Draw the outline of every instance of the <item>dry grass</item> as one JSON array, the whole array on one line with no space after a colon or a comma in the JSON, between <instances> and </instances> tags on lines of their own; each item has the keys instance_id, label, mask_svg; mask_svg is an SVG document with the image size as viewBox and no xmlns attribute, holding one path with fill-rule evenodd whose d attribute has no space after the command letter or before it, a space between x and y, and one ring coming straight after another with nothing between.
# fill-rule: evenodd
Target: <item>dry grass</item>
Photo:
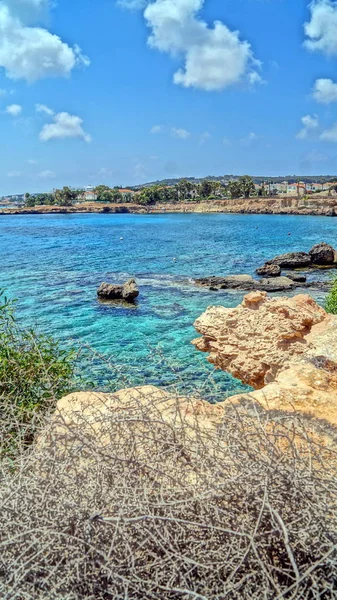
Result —
<instances>
[{"instance_id":1,"label":"dry grass","mask_svg":"<svg viewBox=\"0 0 337 600\"><path fill-rule=\"evenodd\" d=\"M107 405L91 411L79 411L73 419L60 415L47 426L47 434L29 451L18 446L14 462L2 464L0 500L0 598L7 600L141 600L146 599L225 600L328 600L337 598L337 498L336 455L333 444L328 448L326 434L309 421L286 415L271 414L255 407L233 407L216 418L200 408L201 404L171 396L170 402L159 395L141 392L118 404L115 397L106 398ZM46 424L40 423L35 426L38 434Z\"/></svg>"}]
</instances>

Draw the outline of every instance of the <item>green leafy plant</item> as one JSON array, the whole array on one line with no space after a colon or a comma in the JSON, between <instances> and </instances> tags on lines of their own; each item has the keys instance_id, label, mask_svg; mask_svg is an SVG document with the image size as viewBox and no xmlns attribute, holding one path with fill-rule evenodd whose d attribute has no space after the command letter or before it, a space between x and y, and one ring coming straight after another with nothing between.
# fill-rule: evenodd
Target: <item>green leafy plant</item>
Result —
<instances>
[{"instance_id":1,"label":"green leafy plant","mask_svg":"<svg viewBox=\"0 0 337 600\"><path fill-rule=\"evenodd\" d=\"M325 310L329 313L337 315L337 278L336 278L333 283L332 287L329 294L328 295L325 304Z\"/></svg>"},{"instance_id":2,"label":"green leafy plant","mask_svg":"<svg viewBox=\"0 0 337 600\"><path fill-rule=\"evenodd\" d=\"M72 383L74 375L74 351L64 350L53 338L39 334L32 329L28 330L23 329L18 326L15 315L15 303L7 299L3 291L0 291L0 429L1 438L0 454L12 452L20 441L25 445L30 444L34 436L34 425L39 416L46 413L54 408L58 399L72 390Z\"/></svg>"}]
</instances>

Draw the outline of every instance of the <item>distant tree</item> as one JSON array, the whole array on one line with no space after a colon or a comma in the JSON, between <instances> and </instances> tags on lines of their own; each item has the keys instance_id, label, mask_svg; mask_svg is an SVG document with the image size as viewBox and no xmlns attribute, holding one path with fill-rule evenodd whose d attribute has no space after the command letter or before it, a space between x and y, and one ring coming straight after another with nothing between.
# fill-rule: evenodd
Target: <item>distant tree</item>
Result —
<instances>
[{"instance_id":1,"label":"distant tree","mask_svg":"<svg viewBox=\"0 0 337 600\"><path fill-rule=\"evenodd\" d=\"M95 187L93 191L96 195L98 201L102 201L102 195L106 192L112 191L110 190L112 189L108 187L110 186L103 185L99 185Z\"/></svg>"},{"instance_id":2,"label":"distant tree","mask_svg":"<svg viewBox=\"0 0 337 600\"><path fill-rule=\"evenodd\" d=\"M25 206L28 207L35 207L36 203L36 201L34 197L29 195L29 196L25 198Z\"/></svg>"},{"instance_id":3,"label":"distant tree","mask_svg":"<svg viewBox=\"0 0 337 600\"><path fill-rule=\"evenodd\" d=\"M246 175L239 177L239 184L241 188L241 192L242 194L245 198L249 198L252 194L255 194L255 186L253 178L247 175Z\"/></svg>"},{"instance_id":4,"label":"distant tree","mask_svg":"<svg viewBox=\"0 0 337 600\"><path fill-rule=\"evenodd\" d=\"M77 191L73 190L72 191L70 187L66 186L61 190L59 190L59 189L55 191L55 201L58 206L71 206L76 199L77 199L78 193Z\"/></svg>"},{"instance_id":5,"label":"distant tree","mask_svg":"<svg viewBox=\"0 0 337 600\"><path fill-rule=\"evenodd\" d=\"M204 180L201 185L201 191L200 189L201 195L204 199L205 198L209 197L212 193L213 191L213 182L206 180Z\"/></svg>"},{"instance_id":6,"label":"distant tree","mask_svg":"<svg viewBox=\"0 0 337 600\"><path fill-rule=\"evenodd\" d=\"M235 180L231 181L230 181L228 185L228 191L231 198L239 198L243 195L242 191L242 187L239 181Z\"/></svg>"}]
</instances>

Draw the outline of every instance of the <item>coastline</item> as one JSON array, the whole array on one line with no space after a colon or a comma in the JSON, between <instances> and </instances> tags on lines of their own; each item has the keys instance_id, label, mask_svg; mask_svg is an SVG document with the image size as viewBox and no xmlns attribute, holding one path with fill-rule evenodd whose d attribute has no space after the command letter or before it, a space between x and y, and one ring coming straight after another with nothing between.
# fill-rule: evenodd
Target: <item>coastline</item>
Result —
<instances>
[{"instance_id":1,"label":"coastline","mask_svg":"<svg viewBox=\"0 0 337 600\"><path fill-rule=\"evenodd\" d=\"M125 204L83 203L68 207L54 206L47 206L4 208L0 209L0 215L22 215L69 214L89 214L93 213L112 214L154 214L177 213L209 213L242 214L306 215L319 216L328 216L333 217L337 216L337 197L317 197L308 198L290 197L279 197L263 198L214 200L203 202L184 202L172 204L158 204L151 206L145 206L131 203Z\"/></svg>"}]
</instances>

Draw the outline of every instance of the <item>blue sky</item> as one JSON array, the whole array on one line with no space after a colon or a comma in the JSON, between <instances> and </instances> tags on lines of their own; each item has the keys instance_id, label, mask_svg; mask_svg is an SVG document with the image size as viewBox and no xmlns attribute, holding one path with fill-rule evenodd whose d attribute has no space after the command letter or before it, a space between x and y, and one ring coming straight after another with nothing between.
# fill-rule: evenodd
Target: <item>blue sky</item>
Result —
<instances>
[{"instance_id":1,"label":"blue sky","mask_svg":"<svg viewBox=\"0 0 337 600\"><path fill-rule=\"evenodd\" d=\"M0 168L0 194L47 190L63 185L87 185L91 184L128 185L169 177L198 176L247 173L259 175L314 174L337 174L337 1L331 0L247 0L57 0L0 0L0 113L2 148Z\"/></svg>"}]
</instances>

